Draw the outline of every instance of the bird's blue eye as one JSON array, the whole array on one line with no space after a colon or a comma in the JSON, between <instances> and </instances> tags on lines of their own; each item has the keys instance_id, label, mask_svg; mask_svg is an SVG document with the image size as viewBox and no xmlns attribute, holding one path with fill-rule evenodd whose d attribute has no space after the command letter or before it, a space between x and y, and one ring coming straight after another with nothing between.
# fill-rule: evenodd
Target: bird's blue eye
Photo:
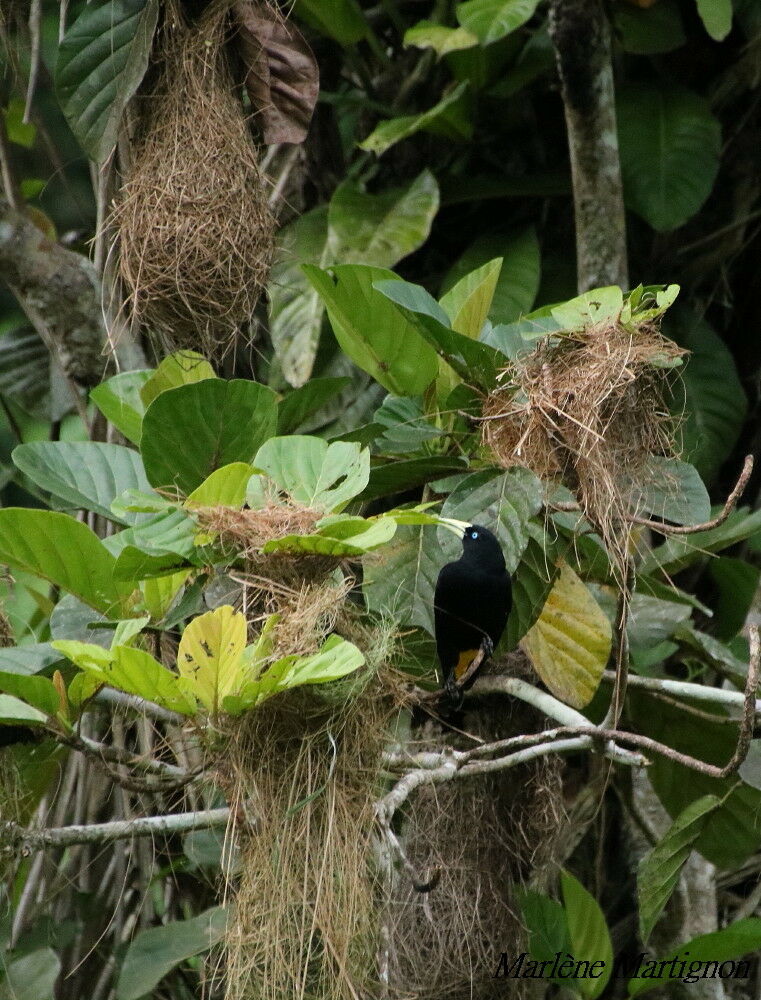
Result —
<instances>
[{"instance_id":1,"label":"bird's blue eye","mask_svg":"<svg viewBox=\"0 0 761 1000\"><path fill-rule=\"evenodd\" d=\"M474 539L478 538L478 532L476 531L472 531L471 534L471 538Z\"/></svg>"}]
</instances>

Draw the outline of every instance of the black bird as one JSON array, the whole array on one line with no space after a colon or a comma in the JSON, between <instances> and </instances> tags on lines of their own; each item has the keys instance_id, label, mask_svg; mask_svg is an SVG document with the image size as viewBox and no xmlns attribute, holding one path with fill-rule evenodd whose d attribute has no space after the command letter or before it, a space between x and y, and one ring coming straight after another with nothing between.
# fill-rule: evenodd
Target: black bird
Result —
<instances>
[{"instance_id":1,"label":"black bird","mask_svg":"<svg viewBox=\"0 0 761 1000\"><path fill-rule=\"evenodd\" d=\"M512 587L499 541L489 529L479 525L464 525L460 522L450 521L448 526L462 535L463 551L459 559L445 565L439 573L434 596L435 634L444 687L453 703L459 704L463 698L458 684L482 649L485 661L497 645L505 628L512 603Z\"/></svg>"}]
</instances>

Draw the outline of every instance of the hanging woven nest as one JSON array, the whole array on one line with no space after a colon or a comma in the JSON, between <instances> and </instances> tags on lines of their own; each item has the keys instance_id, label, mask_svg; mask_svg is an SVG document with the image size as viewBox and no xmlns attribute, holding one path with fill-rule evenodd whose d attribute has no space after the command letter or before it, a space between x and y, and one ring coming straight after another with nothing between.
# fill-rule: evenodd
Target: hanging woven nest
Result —
<instances>
[{"instance_id":1,"label":"hanging woven nest","mask_svg":"<svg viewBox=\"0 0 761 1000\"><path fill-rule=\"evenodd\" d=\"M137 323L166 350L192 348L219 360L235 342L241 326L249 321L266 283L273 250L274 223L256 149L241 107L234 94L224 52L229 0L216 0L197 23L189 26L175 2L168 3L160 51L162 67L157 83L141 100L142 110L129 170L115 204L113 218L118 234L120 272L132 321Z\"/></svg>"}]
</instances>

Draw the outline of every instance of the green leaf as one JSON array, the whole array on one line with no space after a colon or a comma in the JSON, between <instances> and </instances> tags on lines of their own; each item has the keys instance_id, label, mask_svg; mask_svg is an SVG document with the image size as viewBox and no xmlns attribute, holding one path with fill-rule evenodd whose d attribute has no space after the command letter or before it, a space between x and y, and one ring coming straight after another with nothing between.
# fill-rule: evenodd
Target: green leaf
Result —
<instances>
[{"instance_id":1,"label":"green leaf","mask_svg":"<svg viewBox=\"0 0 761 1000\"><path fill-rule=\"evenodd\" d=\"M734 359L724 342L704 320L684 309L669 313L666 332L691 352L686 361L683 374L675 386L674 412L685 417L682 428L684 458L694 464L705 481L713 482L727 457L733 450L743 427L747 411L747 396L738 375Z\"/></svg>"},{"instance_id":2,"label":"green leaf","mask_svg":"<svg viewBox=\"0 0 761 1000\"><path fill-rule=\"evenodd\" d=\"M153 621L161 621L167 613L174 602L180 590L187 580L190 572L189 570L181 570L170 575L143 580L141 587L143 595L143 602Z\"/></svg>"},{"instance_id":3,"label":"green leaf","mask_svg":"<svg viewBox=\"0 0 761 1000\"><path fill-rule=\"evenodd\" d=\"M606 320L617 319L623 307L623 293L617 285L588 290L580 295L550 309L551 315L561 330L572 332Z\"/></svg>"},{"instance_id":4,"label":"green leaf","mask_svg":"<svg viewBox=\"0 0 761 1000\"><path fill-rule=\"evenodd\" d=\"M682 811L655 847L639 863L637 882L640 936L645 945L678 882L681 870L706 824L708 817L722 802L715 795L706 795L695 801Z\"/></svg>"},{"instance_id":5,"label":"green leaf","mask_svg":"<svg viewBox=\"0 0 761 1000\"><path fill-rule=\"evenodd\" d=\"M467 467L463 459L446 456L433 456L400 461L395 461L372 465L368 486L361 495L361 499L366 502L380 497L402 492L426 483L439 476L454 472L463 472Z\"/></svg>"},{"instance_id":6,"label":"green leaf","mask_svg":"<svg viewBox=\"0 0 761 1000\"><path fill-rule=\"evenodd\" d=\"M539 617L559 572L559 567L552 551L553 547L542 538L540 530L533 531L534 526L529 524L530 537L516 570L512 576L512 606L505 631L504 646L510 650L515 649Z\"/></svg>"},{"instance_id":7,"label":"green leaf","mask_svg":"<svg viewBox=\"0 0 761 1000\"><path fill-rule=\"evenodd\" d=\"M567 916L561 904L541 893L533 890L525 890L519 894L519 900L524 920L529 934L528 947L532 958L539 962L552 961L558 952L563 956L571 950ZM553 979L552 982L562 982L565 980Z\"/></svg>"},{"instance_id":8,"label":"green leaf","mask_svg":"<svg viewBox=\"0 0 761 1000\"><path fill-rule=\"evenodd\" d=\"M216 714L225 696L237 694L243 682L242 656L246 641L246 620L243 614L235 611L230 605L224 605L193 619L183 631L177 654L177 668L180 676L186 679L194 695L209 712Z\"/></svg>"},{"instance_id":9,"label":"green leaf","mask_svg":"<svg viewBox=\"0 0 761 1000\"><path fill-rule=\"evenodd\" d=\"M50 947L41 948L8 962L5 966L5 987L13 1000L53 1000L55 985L61 970L61 961Z\"/></svg>"},{"instance_id":10,"label":"green leaf","mask_svg":"<svg viewBox=\"0 0 761 1000\"><path fill-rule=\"evenodd\" d=\"M723 673L728 673L733 675L741 685L747 676L747 661L734 655L729 647L713 636L696 629L687 622L674 631L674 639L681 643L696 654L699 659Z\"/></svg>"},{"instance_id":11,"label":"green leaf","mask_svg":"<svg viewBox=\"0 0 761 1000\"><path fill-rule=\"evenodd\" d=\"M651 456L648 461L647 469L642 473L642 479L629 494L628 502L632 510L646 512L656 518L679 525L695 525L705 523L710 517L711 508L709 495L703 482L693 465L673 459Z\"/></svg>"},{"instance_id":12,"label":"green leaf","mask_svg":"<svg viewBox=\"0 0 761 1000\"><path fill-rule=\"evenodd\" d=\"M625 51L636 54L653 55L673 51L686 43L686 37L679 7L676 0L660 0L645 10L626 3L616 4L612 11L614 30Z\"/></svg>"},{"instance_id":13,"label":"green leaf","mask_svg":"<svg viewBox=\"0 0 761 1000\"><path fill-rule=\"evenodd\" d=\"M446 292L462 277L470 271L498 257L502 257L503 261L488 314L492 322L500 324L513 322L532 308L539 286L541 261L539 245L535 229L530 227L517 237L496 234L478 237L468 248L446 275L442 284L442 292Z\"/></svg>"},{"instance_id":14,"label":"green leaf","mask_svg":"<svg viewBox=\"0 0 761 1000\"><path fill-rule=\"evenodd\" d=\"M421 287L398 280L375 281L374 287L384 296L399 307L398 311L408 322L431 346L442 359L469 385L476 384L489 389L493 388L497 372L505 363L505 357L492 347L450 329L447 315L435 300Z\"/></svg>"},{"instance_id":15,"label":"green leaf","mask_svg":"<svg viewBox=\"0 0 761 1000\"><path fill-rule=\"evenodd\" d=\"M301 504L326 511L339 511L365 488L369 479L370 465L369 451L352 442L335 442L330 444L317 437L292 435L272 438L259 449L255 461L257 468L264 470L289 497Z\"/></svg>"},{"instance_id":16,"label":"green leaf","mask_svg":"<svg viewBox=\"0 0 761 1000\"><path fill-rule=\"evenodd\" d=\"M131 646L117 646L110 650L91 644L70 640L56 640L51 645L97 682L153 702L173 711L189 716L195 714L196 708L194 697L190 694L188 686L181 678L166 668L145 651Z\"/></svg>"},{"instance_id":17,"label":"green leaf","mask_svg":"<svg viewBox=\"0 0 761 1000\"><path fill-rule=\"evenodd\" d=\"M183 505L187 509L206 506L225 506L239 508L243 506L246 496L246 490L251 476L256 474L257 470L248 463L236 462L221 467L210 474L205 481L189 495Z\"/></svg>"},{"instance_id":18,"label":"green leaf","mask_svg":"<svg viewBox=\"0 0 761 1000\"><path fill-rule=\"evenodd\" d=\"M164 391L149 406L144 417L141 448L148 481L157 489L176 489L185 494L191 493L216 469L234 462L250 462L259 447L276 432L277 406L274 393L265 386L243 380L226 381L214 378Z\"/></svg>"},{"instance_id":19,"label":"green leaf","mask_svg":"<svg viewBox=\"0 0 761 1000\"><path fill-rule=\"evenodd\" d=\"M737 868L758 849L761 842L758 819L761 808L761 792L738 781L736 776L724 779L717 779L701 774L656 754L648 770L655 792L673 820L695 800L709 794L722 799L723 804L708 816L705 826L694 847L709 861L721 868ZM736 745L737 727L708 721L685 713L681 708L662 701L655 701L640 692L629 691L629 696L632 716L643 734L664 743L678 751L719 766L725 765L731 758ZM701 702L701 707L719 715L725 715L725 708Z\"/></svg>"},{"instance_id":20,"label":"green leaf","mask_svg":"<svg viewBox=\"0 0 761 1000\"><path fill-rule=\"evenodd\" d=\"M146 410L156 397L166 390L199 382L208 379L216 378L216 374L212 366L204 356L196 352L188 350L182 350L165 357L143 385L140 391L141 400Z\"/></svg>"},{"instance_id":21,"label":"green leaf","mask_svg":"<svg viewBox=\"0 0 761 1000\"><path fill-rule=\"evenodd\" d=\"M668 232L681 226L699 210L710 193L718 170L721 139L720 125L709 109L707 102L695 93L676 85L664 86L648 83L626 84L619 93L617 108L619 144L625 199L628 208L636 212L658 232Z\"/></svg>"},{"instance_id":22,"label":"green leaf","mask_svg":"<svg viewBox=\"0 0 761 1000\"><path fill-rule=\"evenodd\" d=\"M197 530L196 524L185 511L174 508L156 515L137 526L110 538L110 542L118 540L120 548L113 571L115 579L134 581L171 574L193 562L196 555L195 537Z\"/></svg>"},{"instance_id":23,"label":"green leaf","mask_svg":"<svg viewBox=\"0 0 761 1000\"><path fill-rule=\"evenodd\" d=\"M24 675L15 672L11 673L0 670L0 691L21 700L48 716L54 716L58 710L59 704L59 698L56 689L51 680L45 677Z\"/></svg>"},{"instance_id":24,"label":"green leaf","mask_svg":"<svg viewBox=\"0 0 761 1000\"><path fill-rule=\"evenodd\" d=\"M28 412L49 419L51 412L50 385L50 353L36 331L21 325L14 325L0 336L0 393L12 399Z\"/></svg>"},{"instance_id":25,"label":"green leaf","mask_svg":"<svg viewBox=\"0 0 761 1000\"><path fill-rule=\"evenodd\" d=\"M91 391L90 397L104 416L132 443L139 444L142 431L142 421L145 409L140 393L142 388L151 377L151 370L124 372L111 377Z\"/></svg>"},{"instance_id":26,"label":"green leaf","mask_svg":"<svg viewBox=\"0 0 761 1000\"><path fill-rule=\"evenodd\" d=\"M47 722L47 714L19 699L9 694L0 694L0 724L18 725L43 724Z\"/></svg>"},{"instance_id":27,"label":"green leaf","mask_svg":"<svg viewBox=\"0 0 761 1000\"><path fill-rule=\"evenodd\" d=\"M423 398L399 397L388 395L374 416L373 420L384 428L383 434L377 441L378 451L382 454L410 454L423 449L426 443L442 437L442 429L430 422L423 410Z\"/></svg>"},{"instance_id":28,"label":"green leaf","mask_svg":"<svg viewBox=\"0 0 761 1000\"><path fill-rule=\"evenodd\" d=\"M57 96L69 125L86 152L98 163L105 161L114 148L123 112L141 82L147 68L159 7L158 0L107 0L107 2L86 6L69 28L59 46L55 74Z\"/></svg>"},{"instance_id":29,"label":"green leaf","mask_svg":"<svg viewBox=\"0 0 761 1000\"><path fill-rule=\"evenodd\" d=\"M283 435L297 432L300 426L310 417L351 385L351 378L340 377L312 378L304 385L286 394L278 405L277 435Z\"/></svg>"},{"instance_id":30,"label":"green leaf","mask_svg":"<svg viewBox=\"0 0 761 1000\"><path fill-rule=\"evenodd\" d=\"M570 951L575 961L587 961L602 967L599 978L582 978L574 981L574 987L583 997L594 1000L604 991L613 969L613 951L610 935L605 918L597 902L575 877L563 870L561 874L561 885L571 945Z\"/></svg>"},{"instance_id":31,"label":"green leaf","mask_svg":"<svg viewBox=\"0 0 761 1000\"><path fill-rule=\"evenodd\" d=\"M720 551L749 537L761 529L761 510L750 513L746 507L733 512L724 523L715 528L682 537L672 536L661 545L646 555L640 564L639 571L648 574L660 570L670 575L706 558L707 554Z\"/></svg>"},{"instance_id":32,"label":"green leaf","mask_svg":"<svg viewBox=\"0 0 761 1000\"><path fill-rule=\"evenodd\" d=\"M698 12L709 35L716 41L723 41L731 30L733 12L731 0L696 0Z\"/></svg>"},{"instance_id":33,"label":"green leaf","mask_svg":"<svg viewBox=\"0 0 761 1000\"><path fill-rule=\"evenodd\" d=\"M93 442L38 441L18 446L12 453L13 462L25 475L45 491L52 494L59 504L68 508L83 508L94 512L112 521L116 520L125 523L134 523L136 515L116 516L111 509L111 502L126 489L150 490L150 485L146 477L140 455L132 449L113 444Z\"/></svg>"},{"instance_id":34,"label":"green leaf","mask_svg":"<svg viewBox=\"0 0 761 1000\"><path fill-rule=\"evenodd\" d=\"M441 513L443 517L481 524L495 532L502 548L509 574L514 572L529 541L529 519L538 513L542 503L543 489L539 480L526 469L517 468L506 472L490 469L473 473L460 483L445 501ZM462 543L450 532L443 529L439 531L439 541L446 559L459 558Z\"/></svg>"},{"instance_id":35,"label":"green leaf","mask_svg":"<svg viewBox=\"0 0 761 1000\"><path fill-rule=\"evenodd\" d=\"M358 265L339 265L328 272L306 264L303 269L326 305L336 337L343 351L361 368L366 371L388 391L398 395L421 395L436 376L438 368L436 353L425 341L414 327L387 298L372 287L375 281L394 278L393 272L381 268Z\"/></svg>"},{"instance_id":36,"label":"green leaf","mask_svg":"<svg viewBox=\"0 0 761 1000\"><path fill-rule=\"evenodd\" d=\"M329 6L325 5L324 0L296 0L295 9L298 16L330 38L335 40L345 47L352 46L365 37L368 31L368 27L361 9L356 0L332 0Z\"/></svg>"},{"instance_id":37,"label":"green leaf","mask_svg":"<svg viewBox=\"0 0 761 1000\"><path fill-rule=\"evenodd\" d=\"M462 140L470 138L473 126L469 115L461 114L468 84L464 81L447 94L435 105L421 114L396 117L379 124L365 140L359 143L360 149L380 155L399 142L421 131L435 131L455 140Z\"/></svg>"},{"instance_id":38,"label":"green leaf","mask_svg":"<svg viewBox=\"0 0 761 1000\"><path fill-rule=\"evenodd\" d=\"M261 548L264 553L278 552L307 553L338 557L359 557L372 550L386 544L395 534L397 525L395 519L388 517L383 517L372 521L366 521L361 518L350 518L351 524L330 524L309 535L290 535L269 541Z\"/></svg>"},{"instance_id":39,"label":"green leaf","mask_svg":"<svg viewBox=\"0 0 761 1000\"><path fill-rule=\"evenodd\" d=\"M443 296L440 303L449 316L451 328L457 332L477 340L489 313L503 263L502 258L497 258L466 274Z\"/></svg>"},{"instance_id":40,"label":"green leaf","mask_svg":"<svg viewBox=\"0 0 761 1000\"><path fill-rule=\"evenodd\" d=\"M591 701L598 687L610 655L612 638L610 622L586 586L567 564L563 565L538 619L523 639L522 645L537 672L551 692L566 703L580 710Z\"/></svg>"},{"instance_id":41,"label":"green leaf","mask_svg":"<svg viewBox=\"0 0 761 1000\"><path fill-rule=\"evenodd\" d=\"M14 673L28 675L40 673L52 673L51 667L60 661L60 657L48 643L36 643L22 646L15 646L0 648L0 671L7 673Z\"/></svg>"},{"instance_id":42,"label":"green leaf","mask_svg":"<svg viewBox=\"0 0 761 1000\"><path fill-rule=\"evenodd\" d=\"M65 514L33 509L5 508L0 511L0 562L43 578L69 592L90 606L107 614L113 613L124 603L132 588L113 579L115 560L95 534L84 524Z\"/></svg>"},{"instance_id":43,"label":"green leaf","mask_svg":"<svg viewBox=\"0 0 761 1000\"><path fill-rule=\"evenodd\" d=\"M538 0L468 0L456 7L455 14L460 25L477 36L483 45L491 44L516 30L528 21L534 14L538 5Z\"/></svg>"},{"instance_id":44,"label":"green leaf","mask_svg":"<svg viewBox=\"0 0 761 1000\"><path fill-rule=\"evenodd\" d=\"M719 931L695 937L681 945L664 959L643 963L643 971L650 965L649 976L630 979L627 985L629 997L634 997L661 986L664 979L669 979L668 968L672 960L683 961L685 954L689 952L689 962L721 963L747 955L754 955L761 946L761 918L748 918L736 922Z\"/></svg>"},{"instance_id":45,"label":"green leaf","mask_svg":"<svg viewBox=\"0 0 761 1000\"><path fill-rule=\"evenodd\" d=\"M471 48L479 44L479 38L464 28L453 28L431 22L426 20L422 20L406 31L403 40L405 47L430 48L435 51L439 59L451 52Z\"/></svg>"},{"instance_id":46,"label":"green leaf","mask_svg":"<svg viewBox=\"0 0 761 1000\"><path fill-rule=\"evenodd\" d=\"M152 994L162 978L183 961L208 950L224 938L228 914L225 907L218 906L209 909L197 916L186 920L173 921L162 926L144 930L137 934L127 950L119 975L116 988L116 1000L138 1000Z\"/></svg>"},{"instance_id":47,"label":"green leaf","mask_svg":"<svg viewBox=\"0 0 761 1000\"><path fill-rule=\"evenodd\" d=\"M328 241L326 255L328 263L359 263L381 267L390 267L420 247L426 241L439 206L439 189L435 178L429 170L424 170L407 187L390 189L377 194L369 194L355 182L347 180L339 185L330 202L328 218Z\"/></svg>"},{"instance_id":48,"label":"green leaf","mask_svg":"<svg viewBox=\"0 0 761 1000\"><path fill-rule=\"evenodd\" d=\"M447 558L436 544L433 531L424 527L400 525L392 541L364 562L363 591L369 611L380 613L389 613L401 623L421 626L432 635L434 634L433 599L438 574Z\"/></svg>"},{"instance_id":49,"label":"green leaf","mask_svg":"<svg viewBox=\"0 0 761 1000\"><path fill-rule=\"evenodd\" d=\"M761 576L761 569L741 559L726 557L714 558L709 564L708 571L717 590L717 596L712 601L715 613L713 624L717 638L725 642L731 640L743 627L753 602Z\"/></svg>"},{"instance_id":50,"label":"green leaf","mask_svg":"<svg viewBox=\"0 0 761 1000\"><path fill-rule=\"evenodd\" d=\"M24 122L26 101L18 97L12 97L8 102L7 106L2 112L6 135L10 141L27 149L31 149L36 142L37 128L33 122Z\"/></svg>"}]
</instances>

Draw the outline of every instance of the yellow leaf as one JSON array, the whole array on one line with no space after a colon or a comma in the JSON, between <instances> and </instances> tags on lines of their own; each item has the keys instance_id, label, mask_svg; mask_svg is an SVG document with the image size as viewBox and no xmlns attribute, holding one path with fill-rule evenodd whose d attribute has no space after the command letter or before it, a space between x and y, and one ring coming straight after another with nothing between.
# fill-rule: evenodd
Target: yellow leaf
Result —
<instances>
[{"instance_id":1,"label":"yellow leaf","mask_svg":"<svg viewBox=\"0 0 761 1000\"><path fill-rule=\"evenodd\" d=\"M584 583L567 564L563 563L558 577L549 595L539 618L526 635L521 644L542 680L554 695L571 706L580 709L590 702L596 691L610 655L612 638L611 627L606 616Z\"/></svg>"},{"instance_id":2,"label":"yellow leaf","mask_svg":"<svg viewBox=\"0 0 761 1000\"><path fill-rule=\"evenodd\" d=\"M194 619L186 626L180 641L177 657L177 669L180 675L189 681L196 696L208 711L215 713L219 710L222 699L237 692L244 678L242 656L246 641L246 618L227 604Z\"/></svg>"}]
</instances>

